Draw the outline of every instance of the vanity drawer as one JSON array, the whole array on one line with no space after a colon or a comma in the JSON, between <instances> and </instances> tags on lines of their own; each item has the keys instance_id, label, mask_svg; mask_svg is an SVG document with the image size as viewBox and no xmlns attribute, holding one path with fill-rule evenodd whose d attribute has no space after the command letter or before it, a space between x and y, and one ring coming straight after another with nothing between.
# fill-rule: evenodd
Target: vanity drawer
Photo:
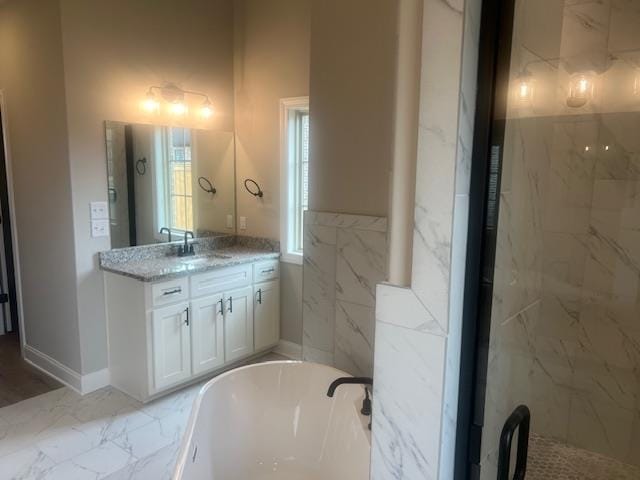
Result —
<instances>
[{"instance_id":1,"label":"vanity drawer","mask_svg":"<svg viewBox=\"0 0 640 480\"><path fill-rule=\"evenodd\" d=\"M193 275L190 280L191 294L193 298L226 290L250 285L252 281L252 264L224 268L197 275Z\"/></svg>"},{"instance_id":2,"label":"vanity drawer","mask_svg":"<svg viewBox=\"0 0 640 480\"><path fill-rule=\"evenodd\" d=\"M267 281L273 279L278 278L279 274L279 260L275 260L271 260L260 262L254 264L253 280L255 284L256 283Z\"/></svg>"},{"instance_id":3,"label":"vanity drawer","mask_svg":"<svg viewBox=\"0 0 640 480\"><path fill-rule=\"evenodd\" d=\"M187 277L154 284L151 286L152 306L154 307L158 306L186 300L189 298L189 284Z\"/></svg>"}]
</instances>

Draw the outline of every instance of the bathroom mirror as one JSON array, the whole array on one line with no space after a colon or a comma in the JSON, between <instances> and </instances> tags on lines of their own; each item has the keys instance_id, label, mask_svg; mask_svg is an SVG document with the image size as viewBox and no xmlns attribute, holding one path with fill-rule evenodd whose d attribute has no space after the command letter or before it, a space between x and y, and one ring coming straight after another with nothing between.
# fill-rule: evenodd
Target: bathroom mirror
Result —
<instances>
[{"instance_id":1,"label":"bathroom mirror","mask_svg":"<svg viewBox=\"0 0 640 480\"><path fill-rule=\"evenodd\" d=\"M134 124L106 121L105 128L110 231L112 248L151 244L169 241L169 230L173 241L182 239L186 231L192 231L196 237L222 233L235 233L235 156L234 133L193 129L183 127Z\"/></svg>"}]
</instances>

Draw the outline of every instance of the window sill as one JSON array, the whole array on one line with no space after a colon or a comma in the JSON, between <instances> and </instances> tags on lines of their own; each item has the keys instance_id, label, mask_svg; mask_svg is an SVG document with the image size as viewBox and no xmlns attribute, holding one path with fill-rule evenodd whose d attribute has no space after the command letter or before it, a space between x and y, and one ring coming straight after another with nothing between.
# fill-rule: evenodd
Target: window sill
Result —
<instances>
[{"instance_id":1,"label":"window sill","mask_svg":"<svg viewBox=\"0 0 640 480\"><path fill-rule=\"evenodd\" d=\"M280 257L281 262L283 262L298 265L302 265L303 263L303 254L301 253L285 252L281 252L281 259Z\"/></svg>"}]
</instances>

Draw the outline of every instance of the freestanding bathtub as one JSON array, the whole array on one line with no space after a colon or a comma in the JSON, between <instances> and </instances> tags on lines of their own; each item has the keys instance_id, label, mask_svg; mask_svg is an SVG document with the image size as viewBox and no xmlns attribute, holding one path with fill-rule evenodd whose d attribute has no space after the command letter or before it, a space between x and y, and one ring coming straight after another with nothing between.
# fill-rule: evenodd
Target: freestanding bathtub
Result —
<instances>
[{"instance_id":1,"label":"freestanding bathtub","mask_svg":"<svg viewBox=\"0 0 640 480\"><path fill-rule=\"evenodd\" d=\"M204 386L195 401L174 474L174 480L369 480L370 433L367 427L369 418L359 414L365 391L361 385L341 385L332 399L325 394L331 382L338 377L347 376L344 372L327 366L305 362L284 361L264 363L238 368L213 379Z\"/></svg>"}]
</instances>

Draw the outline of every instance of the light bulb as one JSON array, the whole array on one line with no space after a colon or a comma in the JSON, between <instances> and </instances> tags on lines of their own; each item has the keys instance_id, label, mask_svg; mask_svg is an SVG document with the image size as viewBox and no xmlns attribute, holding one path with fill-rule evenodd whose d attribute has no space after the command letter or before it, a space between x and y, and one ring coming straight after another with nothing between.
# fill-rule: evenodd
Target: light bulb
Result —
<instances>
[{"instance_id":1,"label":"light bulb","mask_svg":"<svg viewBox=\"0 0 640 480\"><path fill-rule=\"evenodd\" d=\"M207 99L203 104L201 108L200 109L200 113L202 117L207 119L213 116L214 112L213 106L209 100Z\"/></svg>"},{"instance_id":2,"label":"light bulb","mask_svg":"<svg viewBox=\"0 0 640 480\"><path fill-rule=\"evenodd\" d=\"M530 106L533 102L534 88L534 83L532 75L526 71L518 75L517 81L514 92L517 103L521 105L526 105Z\"/></svg>"},{"instance_id":3,"label":"light bulb","mask_svg":"<svg viewBox=\"0 0 640 480\"><path fill-rule=\"evenodd\" d=\"M177 102L170 105L170 112L175 115L181 116L186 114L188 109L187 108L186 104L185 104L181 102Z\"/></svg>"},{"instance_id":4,"label":"light bulb","mask_svg":"<svg viewBox=\"0 0 640 480\"><path fill-rule=\"evenodd\" d=\"M574 108L579 108L587 104L592 99L594 87L593 74L589 73L574 74L570 80L569 93L567 100L567 106Z\"/></svg>"},{"instance_id":5,"label":"light bulb","mask_svg":"<svg viewBox=\"0 0 640 480\"><path fill-rule=\"evenodd\" d=\"M145 99L142 103L143 109L149 113L156 113L159 109L159 103L154 95L150 90L147 94Z\"/></svg>"}]
</instances>

